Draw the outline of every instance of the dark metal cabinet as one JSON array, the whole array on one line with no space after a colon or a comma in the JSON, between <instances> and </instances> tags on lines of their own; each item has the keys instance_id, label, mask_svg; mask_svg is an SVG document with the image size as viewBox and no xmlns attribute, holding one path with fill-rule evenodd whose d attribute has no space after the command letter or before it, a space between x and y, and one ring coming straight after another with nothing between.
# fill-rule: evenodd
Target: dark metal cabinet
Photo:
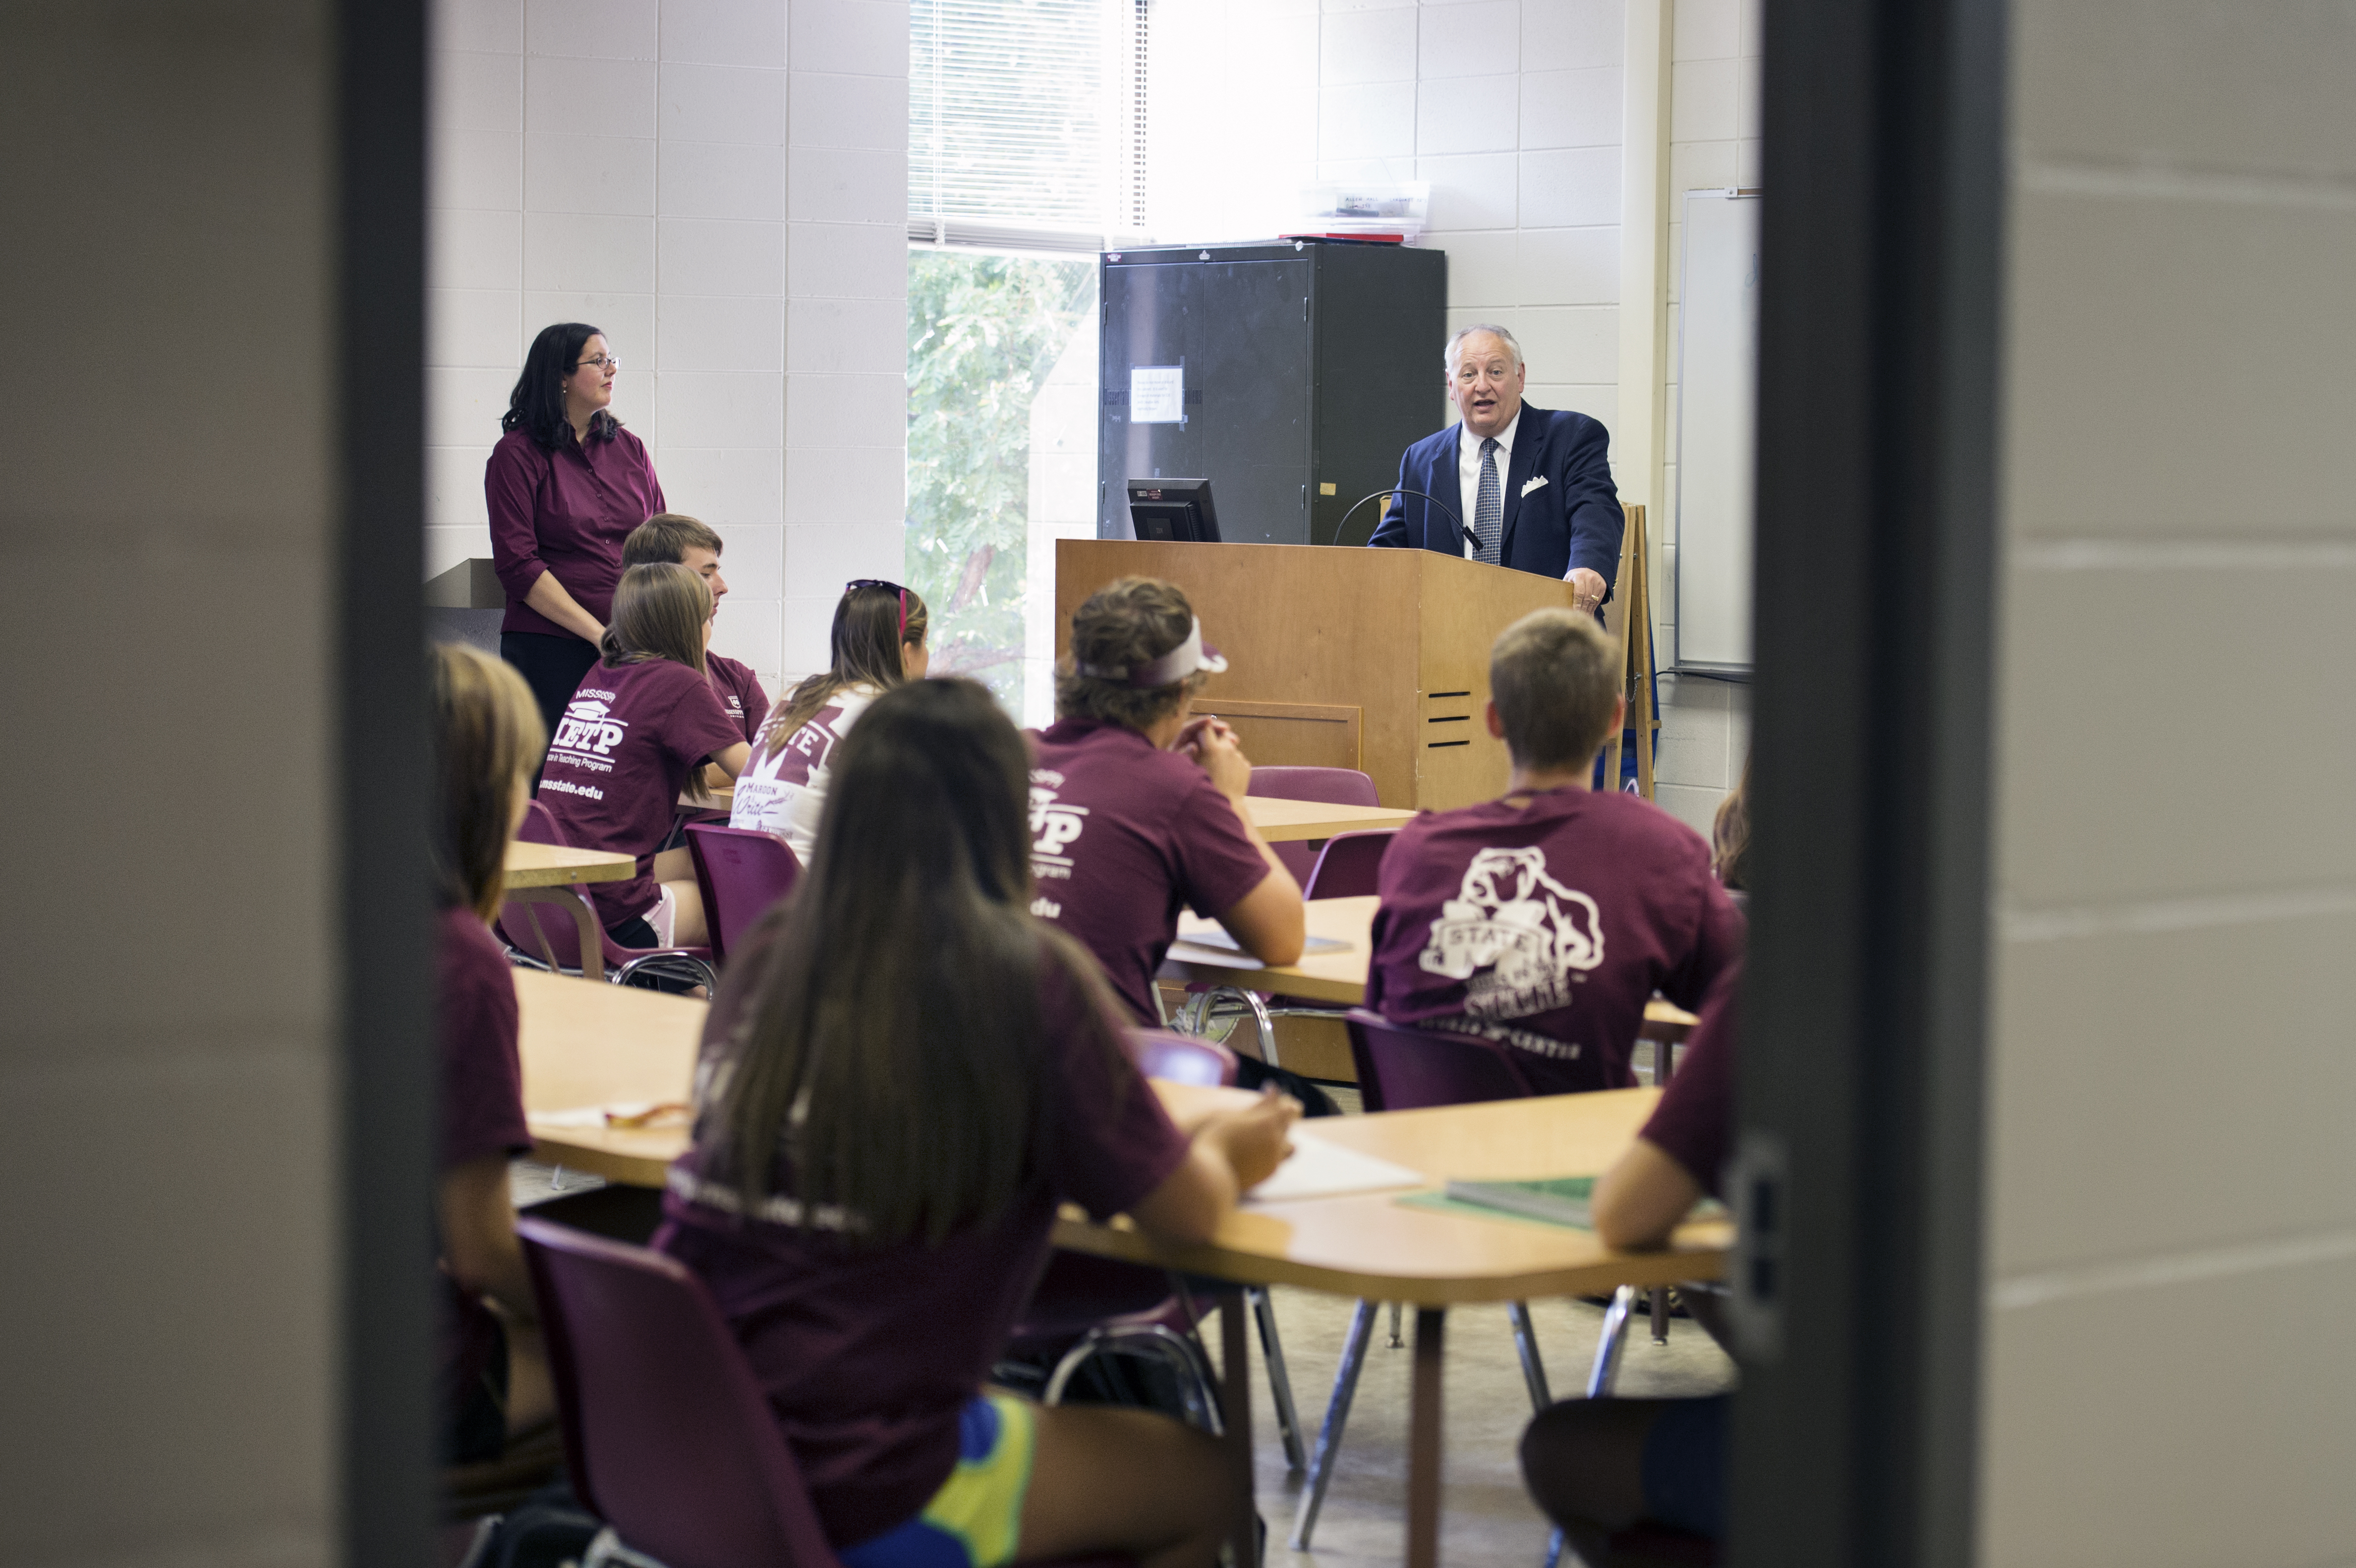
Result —
<instances>
[{"instance_id":1,"label":"dark metal cabinet","mask_svg":"<svg viewBox=\"0 0 2356 1568\"><path fill-rule=\"evenodd\" d=\"M1404 447L1444 423L1441 360L1445 331L1445 254L1398 247L1284 241L1108 252L1102 256L1098 538L1132 538L1122 485L1129 477L1209 477L1224 539L1236 542L1332 543L1342 515L1359 497L1394 483ZM1131 394L1137 369L1177 369L1183 391L1173 419L1139 421ZM1344 543L1363 544L1374 528L1378 507L1370 504L1352 518Z\"/></svg>"}]
</instances>

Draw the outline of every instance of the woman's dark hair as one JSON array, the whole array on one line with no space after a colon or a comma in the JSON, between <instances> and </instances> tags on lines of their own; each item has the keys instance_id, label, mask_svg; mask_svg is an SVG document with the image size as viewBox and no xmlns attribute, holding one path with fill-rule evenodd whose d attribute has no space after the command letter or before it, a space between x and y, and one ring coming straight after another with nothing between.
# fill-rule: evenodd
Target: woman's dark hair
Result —
<instances>
[{"instance_id":1,"label":"woman's dark hair","mask_svg":"<svg viewBox=\"0 0 2356 1568\"><path fill-rule=\"evenodd\" d=\"M1132 575L1112 582L1090 596L1073 614L1070 655L1058 665L1054 681L1057 719L1094 719L1143 731L1174 712L1208 680L1200 670L1165 687L1141 688L1079 674L1078 665L1127 667L1151 661L1174 650L1189 637L1195 617L1183 592L1169 581Z\"/></svg>"},{"instance_id":2,"label":"woman's dark hair","mask_svg":"<svg viewBox=\"0 0 2356 1568\"><path fill-rule=\"evenodd\" d=\"M1749 891L1747 864L1751 836L1747 800L1751 766L1748 754L1738 788L1722 801L1714 817L1711 837L1713 869L1722 885L1730 891Z\"/></svg>"},{"instance_id":3,"label":"woman's dark hair","mask_svg":"<svg viewBox=\"0 0 2356 1568\"><path fill-rule=\"evenodd\" d=\"M603 335L600 329L584 323L559 323L544 328L533 341L500 424L503 432L522 429L542 450L556 451L572 439L562 388L579 365L583 350L590 337ZM600 410L591 418L589 438L594 441L611 441L621 426L608 411Z\"/></svg>"},{"instance_id":4,"label":"woman's dark hair","mask_svg":"<svg viewBox=\"0 0 2356 1568\"><path fill-rule=\"evenodd\" d=\"M608 667L667 658L706 675L704 629L714 613L711 592L698 572L672 563L649 563L628 568L623 574L613 599L611 620L600 641L601 662Z\"/></svg>"},{"instance_id":5,"label":"woman's dark hair","mask_svg":"<svg viewBox=\"0 0 2356 1568\"><path fill-rule=\"evenodd\" d=\"M913 591L870 584L847 589L834 613L830 636L831 667L799 682L766 720L755 740L754 758L765 759L779 750L844 688L865 684L887 691L904 683L902 644L921 647L927 635L928 616L924 601Z\"/></svg>"},{"instance_id":6,"label":"woman's dark hair","mask_svg":"<svg viewBox=\"0 0 2356 1568\"><path fill-rule=\"evenodd\" d=\"M943 1238L1003 1214L1035 1168L1045 1136L1040 977L1045 965L1062 970L1081 997L1103 1051L1118 1053L1109 991L1086 952L1029 914L1028 749L987 690L968 679L907 681L874 701L838 749L812 863L786 903L765 918L754 941L767 949L734 1030L710 1074L697 1136L709 1181L735 1190L745 1214L762 1212L781 1173L807 1223L842 1230L854 1246Z\"/></svg>"},{"instance_id":7,"label":"woman's dark hair","mask_svg":"<svg viewBox=\"0 0 2356 1568\"><path fill-rule=\"evenodd\" d=\"M487 922L496 917L504 896L504 859L519 793L530 791L530 774L545 748L545 729L531 691L513 667L463 645L441 644L428 649L430 743L434 791L430 855L440 906L469 908Z\"/></svg>"}]
</instances>

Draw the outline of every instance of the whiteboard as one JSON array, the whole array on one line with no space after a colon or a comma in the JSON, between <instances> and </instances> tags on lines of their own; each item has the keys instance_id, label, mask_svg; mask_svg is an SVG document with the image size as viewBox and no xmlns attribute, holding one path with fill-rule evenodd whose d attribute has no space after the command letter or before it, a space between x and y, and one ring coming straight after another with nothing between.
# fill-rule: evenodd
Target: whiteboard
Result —
<instances>
[{"instance_id":1,"label":"whiteboard","mask_svg":"<svg viewBox=\"0 0 2356 1568\"><path fill-rule=\"evenodd\" d=\"M1760 268L1760 193L1720 188L1686 192L1679 301L1677 489L1675 522L1675 668L1747 676L1752 660L1753 470Z\"/></svg>"}]
</instances>

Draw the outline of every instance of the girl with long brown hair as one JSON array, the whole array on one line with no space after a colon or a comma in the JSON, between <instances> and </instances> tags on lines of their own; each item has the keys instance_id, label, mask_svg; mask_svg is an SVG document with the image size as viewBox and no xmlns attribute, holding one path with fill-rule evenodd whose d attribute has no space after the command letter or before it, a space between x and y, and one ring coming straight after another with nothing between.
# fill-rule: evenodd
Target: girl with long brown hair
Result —
<instances>
[{"instance_id":1,"label":"girl with long brown hair","mask_svg":"<svg viewBox=\"0 0 2356 1568\"><path fill-rule=\"evenodd\" d=\"M812 856L830 776L830 756L870 702L904 681L924 678L929 665L927 611L922 598L905 587L879 580L860 580L848 584L833 615L830 668L799 683L762 727L734 794L731 826L767 832L785 840L805 864Z\"/></svg>"},{"instance_id":2,"label":"girl with long brown hair","mask_svg":"<svg viewBox=\"0 0 2356 1568\"><path fill-rule=\"evenodd\" d=\"M508 1159L531 1146L521 1103L517 1001L509 965L488 927L503 898L505 849L523 813L545 738L532 694L514 667L462 645L440 645L427 658L434 791L430 850L438 904L436 952L441 1128L435 1211L440 1248L441 1349L438 1409L441 1456L450 1465L498 1458L513 1436L547 1421L553 1411L552 1388L537 1328L533 1292L515 1230L508 1179Z\"/></svg>"},{"instance_id":3,"label":"girl with long brown hair","mask_svg":"<svg viewBox=\"0 0 2356 1568\"><path fill-rule=\"evenodd\" d=\"M846 1568L986 1567L1014 1561L1123 1552L1149 1568L1208 1568L1232 1503L1215 1442L1165 1417L1134 1409L1038 1406L980 1386L1046 1260L1053 1217L1066 1200L1175 1238L1207 1239L1243 1190L1277 1168L1297 1105L1274 1094L1180 1131L1119 1050L1118 1004L1086 952L1031 915L1025 744L985 689L968 680L908 682L875 699L841 745L811 868L733 962L707 1024L693 1147L672 1169L658 1244L700 1273L745 1349Z\"/></svg>"},{"instance_id":4,"label":"girl with long brown hair","mask_svg":"<svg viewBox=\"0 0 2356 1568\"><path fill-rule=\"evenodd\" d=\"M583 678L551 741L538 795L569 845L637 856L637 875L626 880L589 884L586 890L607 931L625 947L700 946L709 939L691 855L683 848L664 850L679 795L707 761L733 777L743 770L750 748L714 695L703 663L713 611L711 592L698 573L682 565L655 563L630 567L616 589L598 664Z\"/></svg>"}]
</instances>

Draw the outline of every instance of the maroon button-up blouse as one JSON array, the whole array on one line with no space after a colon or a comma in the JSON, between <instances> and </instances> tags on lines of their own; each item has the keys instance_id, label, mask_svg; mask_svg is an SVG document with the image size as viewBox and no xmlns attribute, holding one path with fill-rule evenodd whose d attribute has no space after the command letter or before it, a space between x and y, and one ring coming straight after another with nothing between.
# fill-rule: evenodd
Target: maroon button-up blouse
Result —
<instances>
[{"instance_id":1,"label":"maroon button-up blouse","mask_svg":"<svg viewBox=\"0 0 2356 1568\"><path fill-rule=\"evenodd\" d=\"M509 599L501 631L569 636L577 635L529 608L524 598L542 572L552 572L575 601L602 623L609 621L612 599L622 571L621 549L627 533L667 505L643 442L625 428L608 441L575 442L568 426L564 446L553 453L543 450L522 429L508 432L497 444L487 464L486 491L495 569Z\"/></svg>"}]
</instances>

